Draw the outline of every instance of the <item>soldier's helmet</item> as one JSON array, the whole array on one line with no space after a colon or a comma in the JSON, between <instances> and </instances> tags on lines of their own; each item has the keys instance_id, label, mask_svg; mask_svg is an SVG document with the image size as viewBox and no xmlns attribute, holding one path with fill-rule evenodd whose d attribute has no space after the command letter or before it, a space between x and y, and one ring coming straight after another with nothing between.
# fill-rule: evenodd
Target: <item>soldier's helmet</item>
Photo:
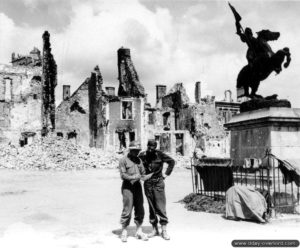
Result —
<instances>
[{"instance_id":1,"label":"soldier's helmet","mask_svg":"<svg viewBox=\"0 0 300 248\"><path fill-rule=\"evenodd\" d=\"M132 141L132 143L131 141L128 148L131 150L141 150L141 144L140 143L136 141Z\"/></svg>"},{"instance_id":2,"label":"soldier's helmet","mask_svg":"<svg viewBox=\"0 0 300 248\"><path fill-rule=\"evenodd\" d=\"M149 139L147 145L147 146L154 147L156 148L157 146L157 142L153 139Z\"/></svg>"}]
</instances>

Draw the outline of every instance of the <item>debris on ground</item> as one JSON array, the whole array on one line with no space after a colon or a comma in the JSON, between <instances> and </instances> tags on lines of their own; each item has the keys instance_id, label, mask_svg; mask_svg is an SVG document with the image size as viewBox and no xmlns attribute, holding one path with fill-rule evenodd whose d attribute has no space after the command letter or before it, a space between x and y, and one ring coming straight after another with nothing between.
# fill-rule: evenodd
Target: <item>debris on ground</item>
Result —
<instances>
[{"instance_id":1,"label":"debris on ground","mask_svg":"<svg viewBox=\"0 0 300 248\"><path fill-rule=\"evenodd\" d=\"M182 156L182 155L178 153L175 155L171 155L170 153L170 155L176 162L176 163L175 167L178 168L185 168L190 169L191 167L191 157L187 156Z\"/></svg>"},{"instance_id":2,"label":"debris on ground","mask_svg":"<svg viewBox=\"0 0 300 248\"><path fill-rule=\"evenodd\" d=\"M118 153L112 150L105 151L101 149L92 147L84 147L77 144L75 139L69 140L61 137L57 137L49 134L47 137L39 138L35 139L31 144L26 145L23 147L17 147L13 145L0 145L0 169L2 168L20 170L79 170L93 168L112 168L110 169L118 168L119 160L126 151L123 153ZM190 158L179 155L172 156L176 162L176 168L190 168Z\"/></svg>"},{"instance_id":3,"label":"debris on ground","mask_svg":"<svg viewBox=\"0 0 300 248\"><path fill-rule=\"evenodd\" d=\"M215 199L211 197L200 195L193 193L192 193L188 195L182 200L180 202L185 204L185 208L186 208L191 211L201 212L214 213L218 213L225 214L226 207L225 206L225 201Z\"/></svg>"},{"instance_id":4,"label":"debris on ground","mask_svg":"<svg viewBox=\"0 0 300 248\"><path fill-rule=\"evenodd\" d=\"M59 137L47 136L35 141L34 142L23 147L17 147L10 145L0 145L0 168L16 169L17 170L22 169L51 170L76 170L92 168L118 168L119 157L123 156L112 151L104 151L100 149L80 146L76 144L76 142Z\"/></svg>"}]
</instances>

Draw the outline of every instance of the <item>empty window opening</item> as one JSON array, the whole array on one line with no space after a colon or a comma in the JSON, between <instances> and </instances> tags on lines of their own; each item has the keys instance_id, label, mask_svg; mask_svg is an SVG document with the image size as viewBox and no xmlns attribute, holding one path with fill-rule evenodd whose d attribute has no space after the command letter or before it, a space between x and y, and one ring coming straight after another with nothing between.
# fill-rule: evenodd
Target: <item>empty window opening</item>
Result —
<instances>
[{"instance_id":1,"label":"empty window opening","mask_svg":"<svg viewBox=\"0 0 300 248\"><path fill-rule=\"evenodd\" d=\"M11 101L12 99L12 79L8 78L6 78L5 81L5 101Z\"/></svg>"},{"instance_id":2,"label":"empty window opening","mask_svg":"<svg viewBox=\"0 0 300 248\"><path fill-rule=\"evenodd\" d=\"M76 139L77 137L77 133L75 129L73 132L69 132L67 135L67 138L70 139Z\"/></svg>"},{"instance_id":3,"label":"empty window opening","mask_svg":"<svg viewBox=\"0 0 300 248\"><path fill-rule=\"evenodd\" d=\"M83 114L86 114L86 111L81 107L77 101L76 101L71 105L70 110L71 112L76 111L77 111Z\"/></svg>"},{"instance_id":4,"label":"empty window opening","mask_svg":"<svg viewBox=\"0 0 300 248\"><path fill-rule=\"evenodd\" d=\"M163 115L163 124L165 127L168 123L168 121L170 114L170 112L165 112Z\"/></svg>"},{"instance_id":5,"label":"empty window opening","mask_svg":"<svg viewBox=\"0 0 300 248\"><path fill-rule=\"evenodd\" d=\"M179 153L180 155L184 155L183 152L184 152L183 149L183 134L177 133L179 134L175 134L176 140L176 153Z\"/></svg>"},{"instance_id":6,"label":"empty window opening","mask_svg":"<svg viewBox=\"0 0 300 248\"><path fill-rule=\"evenodd\" d=\"M32 80L41 81L41 76L34 76L32 79Z\"/></svg>"},{"instance_id":7,"label":"empty window opening","mask_svg":"<svg viewBox=\"0 0 300 248\"><path fill-rule=\"evenodd\" d=\"M148 115L148 124L151 124L149 125L154 124L154 113L152 112L151 111Z\"/></svg>"},{"instance_id":8,"label":"empty window opening","mask_svg":"<svg viewBox=\"0 0 300 248\"><path fill-rule=\"evenodd\" d=\"M129 138L130 142L135 141L135 132L129 132Z\"/></svg>"},{"instance_id":9,"label":"empty window opening","mask_svg":"<svg viewBox=\"0 0 300 248\"><path fill-rule=\"evenodd\" d=\"M122 104L122 119L125 120L129 120L133 119L132 110L133 112L133 102L129 101L123 101Z\"/></svg>"},{"instance_id":10,"label":"empty window opening","mask_svg":"<svg viewBox=\"0 0 300 248\"><path fill-rule=\"evenodd\" d=\"M63 133L61 132L57 132L57 137L63 137Z\"/></svg>"}]
</instances>

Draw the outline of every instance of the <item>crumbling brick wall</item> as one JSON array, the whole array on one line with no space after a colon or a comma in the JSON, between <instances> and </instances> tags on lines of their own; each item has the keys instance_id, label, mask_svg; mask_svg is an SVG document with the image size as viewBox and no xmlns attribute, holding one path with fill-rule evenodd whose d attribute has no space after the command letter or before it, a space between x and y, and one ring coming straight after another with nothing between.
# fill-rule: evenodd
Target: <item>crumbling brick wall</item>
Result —
<instances>
[{"instance_id":1,"label":"crumbling brick wall","mask_svg":"<svg viewBox=\"0 0 300 248\"><path fill-rule=\"evenodd\" d=\"M43 135L46 135L50 131L55 129L55 88L57 84L57 66L51 51L50 36L49 32L45 31L43 35L43 50L42 69L43 75L42 79L43 103L43 110L42 108L43 116Z\"/></svg>"}]
</instances>

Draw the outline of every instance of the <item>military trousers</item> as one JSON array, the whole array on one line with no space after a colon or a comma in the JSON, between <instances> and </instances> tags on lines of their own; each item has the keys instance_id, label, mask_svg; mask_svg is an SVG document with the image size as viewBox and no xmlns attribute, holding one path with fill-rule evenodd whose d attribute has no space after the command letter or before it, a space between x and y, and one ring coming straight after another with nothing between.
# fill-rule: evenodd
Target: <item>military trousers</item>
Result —
<instances>
[{"instance_id":1,"label":"military trousers","mask_svg":"<svg viewBox=\"0 0 300 248\"><path fill-rule=\"evenodd\" d=\"M130 223L132 212L134 207L134 221L136 225L141 225L143 222L145 211L144 213L143 200L143 194L142 187L140 182L136 182L132 184L128 181L124 180L122 186L121 190L123 198L123 208L120 222L123 228L126 228Z\"/></svg>"},{"instance_id":2,"label":"military trousers","mask_svg":"<svg viewBox=\"0 0 300 248\"><path fill-rule=\"evenodd\" d=\"M157 179L150 179L146 181L145 180L144 187L145 195L146 195L149 206L149 213L150 223L153 225L157 225L159 221L160 225L166 225L168 222L168 220L166 212L166 203L165 188L165 184L163 178L159 178Z\"/></svg>"}]
</instances>

